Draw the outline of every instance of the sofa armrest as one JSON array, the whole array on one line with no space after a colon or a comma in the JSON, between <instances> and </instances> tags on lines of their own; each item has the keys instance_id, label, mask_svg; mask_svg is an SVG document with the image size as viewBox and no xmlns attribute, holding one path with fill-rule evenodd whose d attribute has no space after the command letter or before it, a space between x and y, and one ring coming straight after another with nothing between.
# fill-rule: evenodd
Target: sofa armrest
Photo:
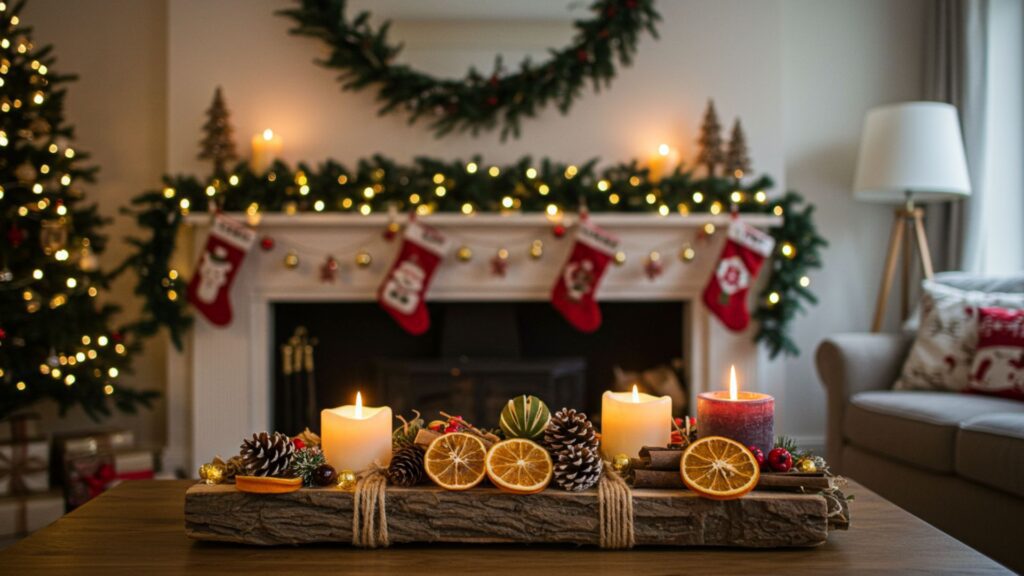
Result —
<instances>
[{"instance_id":1,"label":"sofa armrest","mask_svg":"<svg viewBox=\"0 0 1024 576\"><path fill-rule=\"evenodd\" d=\"M816 365L818 373L827 394L826 453L830 465L838 471L841 467L841 456L843 436L843 424L846 407L851 396L862 391L888 389L898 377L913 338L903 334L884 334L850 333L832 336L821 343L816 351Z\"/></svg>"}]
</instances>

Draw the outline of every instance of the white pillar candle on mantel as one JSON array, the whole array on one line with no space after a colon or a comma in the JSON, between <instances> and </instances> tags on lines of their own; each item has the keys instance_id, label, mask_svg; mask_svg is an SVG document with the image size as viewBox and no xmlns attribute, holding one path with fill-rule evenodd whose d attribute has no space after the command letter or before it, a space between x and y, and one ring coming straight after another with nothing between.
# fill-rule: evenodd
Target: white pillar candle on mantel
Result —
<instances>
[{"instance_id":1,"label":"white pillar candle on mantel","mask_svg":"<svg viewBox=\"0 0 1024 576\"><path fill-rule=\"evenodd\" d=\"M327 462L338 471L347 470L357 472L368 470L374 463L385 468L390 463L392 452L392 412L390 407L362 407L361 393L357 393L356 404L321 411L321 444Z\"/></svg>"},{"instance_id":2,"label":"white pillar candle on mantel","mask_svg":"<svg viewBox=\"0 0 1024 576\"><path fill-rule=\"evenodd\" d=\"M283 141L281 136L268 128L261 133L253 136L251 146L251 150L250 167L255 174L263 174L267 172L273 163L281 154L283 147Z\"/></svg>"},{"instance_id":3,"label":"white pillar candle on mantel","mask_svg":"<svg viewBox=\"0 0 1024 576\"><path fill-rule=\"evenodd\" d=\"M671 440L672 418L672 405L670 396L655 396L638 392L635 384L631 392L604 392L602 400L601 431L601 451L604 458L610 460L622 453L632 458L637 457L641 448L645 446L667 446Z\"/></svg>"}]
</instances>

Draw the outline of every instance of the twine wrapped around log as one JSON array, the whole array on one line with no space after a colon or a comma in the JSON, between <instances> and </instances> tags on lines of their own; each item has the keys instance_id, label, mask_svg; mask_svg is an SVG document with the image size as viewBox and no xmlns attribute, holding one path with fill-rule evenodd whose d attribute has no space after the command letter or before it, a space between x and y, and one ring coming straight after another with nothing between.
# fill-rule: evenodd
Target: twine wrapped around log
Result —
<instances>
[{"instance_id":1,"label":"twine wrapped around log","mask_svg":"<svg viewBox=\"0 0 1024 576\"><path fill-rule=\"evenodd\" d=\"M385 504L386 496L386 479L381 468L374 467L365 475L360 478L354 491L353 502L352 544L357 547L370 548L386 547L390 545Z\"/></svg>"},{"instance_id":2,"label":"twine wrapped around log","mask_svg":"<svg viewBox=\"0 0 1024 576\"><path fill-rule=\"evenodd\" d=\"M600 538L599 543L601 548L610 549L625 549L632 548L635 543L635 538L633 520L633 507L632 492L622 477L613 469L609 463L605 462L604 471L599 481L598 486Z\"/></svg>"}]
</instances>

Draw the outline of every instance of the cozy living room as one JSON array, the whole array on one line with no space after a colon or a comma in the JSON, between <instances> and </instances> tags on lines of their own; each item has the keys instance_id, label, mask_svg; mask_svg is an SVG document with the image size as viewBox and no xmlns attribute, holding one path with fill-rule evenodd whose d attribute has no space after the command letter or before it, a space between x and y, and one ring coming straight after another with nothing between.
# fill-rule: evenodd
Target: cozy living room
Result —
<instances>
[{"instance_id":1,"label":"cozy living room","mask_svg":"<svg viewBox=\"0 0 1024 576\"><path fill-rule=\"evenodd\" d=\"M1024 21L1020 0L0 0L0 572L13 574L288 573L323 571L360 574L597 573L605 574L878 573L1006 574L1024 571Z\"/></svg>"}]
</instances>

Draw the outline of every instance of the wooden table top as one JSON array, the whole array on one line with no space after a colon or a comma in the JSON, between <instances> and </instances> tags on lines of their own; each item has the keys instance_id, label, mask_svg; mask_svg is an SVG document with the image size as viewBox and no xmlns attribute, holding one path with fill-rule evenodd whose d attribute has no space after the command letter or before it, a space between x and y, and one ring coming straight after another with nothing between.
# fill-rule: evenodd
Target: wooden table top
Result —
<instances>
[{"instance_id":1,"label":"wooden table top","mask_svg":"<svg viewBox=\"0 0 1024 576\"><path fill-rule=\"evenodd\" d=\"M242 574L302 572L310 575L343 573L364 574L530 574L643 575L757 573L923 573L976 574L1009 573L1007 569L854 482L845 491L856 496L851 505L852 526L848 532L833 532L824 546L807 549L771 550L699 549L641 549L621 551L539 546L405 546L384 550L364 550L338 546L321 546L264 548L191 541L184 533L184 497L192 481L140 481L123 483L32 536L0 552L0 574L22 574Z\"/></svg>"}]
</instances>

